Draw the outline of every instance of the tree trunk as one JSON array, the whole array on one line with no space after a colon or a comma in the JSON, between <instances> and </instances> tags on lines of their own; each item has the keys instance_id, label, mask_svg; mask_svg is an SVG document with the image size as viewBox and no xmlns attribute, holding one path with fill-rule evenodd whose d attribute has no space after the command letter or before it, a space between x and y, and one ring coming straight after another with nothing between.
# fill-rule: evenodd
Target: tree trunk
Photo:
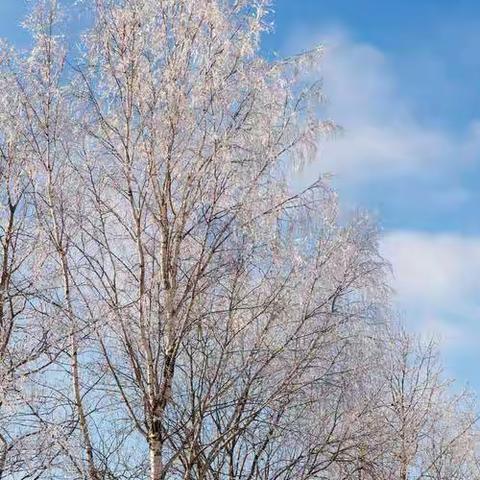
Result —
<instances>
[{"instance_id":1,"label":"tree trunk","mask_svg":"<svg viewBox=\"0 0 480 480\"><path fill-rule=\"evenodd\" d=\"M161 446L161 442L156 433L151 435L149 443L150 474L150 480L161 480L163 477L163 468Z\"/></svg>"},{"instance_id":2,"label":"tree trunk","mask_svg":"<svg viewBox=\"0 0 480 480\"><path fill-rule=\"evenodd\" d=\"M0 434L1 451L0 454L0 480L2 479L4 474L5 468L8 449L8 445L4 437Z\"/></svg>"}]
</instances>

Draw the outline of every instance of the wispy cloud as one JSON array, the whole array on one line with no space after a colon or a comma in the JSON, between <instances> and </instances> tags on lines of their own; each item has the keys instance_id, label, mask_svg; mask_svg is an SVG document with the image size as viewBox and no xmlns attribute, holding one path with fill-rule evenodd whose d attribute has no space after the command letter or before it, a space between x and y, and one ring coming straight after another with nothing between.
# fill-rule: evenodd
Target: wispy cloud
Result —
<instances>
[{"instance_id":1,"label":"wispy cloud","mask_svg":"<svg viewBox=\"0 0 480 480\"><path fill-rule=\"evenodd\" d=\"M423 332L440 336L448 348L471 347L480 340L480 237L468 237L456 234L441 234L401 231L397 231L386 234L382 243L382 254L392 263L393 271L392 282L397 294L398 305L405 313L410 324Z\"/></svg>"},{"instance_id":2,"label":"wispy cloud","mask_svg":"<svg viewBox=\"0 0 480 480\"><path fill-rule=\"evenodd\" d=\"M411 85L403 84L394 67L394 59L372 45L354 41L345 29L333 28L304 42L305 46L324 41L327 45L327 53L321 68L327 102L323 113L344 127L343 134L322 144L318 159L301 174L305 181L322 172L332 172L343 199L347 199L348 206L365 205L380 212L380 224L395 225L394 230L387 231L382 241L382 254L393 266L392 284L396 291L395 302L410 326L420 332L437 337L441 342L444 353L457 358L461 355L480 361L476 346L480 343L480 226L471 228L472 221L478 224L477 205L479 198L474 179L480 179L480 121L473 118L469 124L453 129L439 127L443 123L419 114ZM423 68L426 57L424 53L419 59L418 69ZM455 366L465 371L465 358ZM471 236L464 235L464 231L474 231ZM414 67L416 59L411 59L410 66Z\"/></svg>"},{"instance_id":3,"label":"wispy cloud","mask_svg":"<svg viewBox=\"0 0 480 480\"><path fill-rule=\"evenodd\" d=\"M331 171L340 177L343 182L356 183L401 176L436 174L456 168L468 167L480 152L480 122L475 120L462 132L449 132L425 123L416 113L414 103L408 94L408 88L396 77L388 58L382 51L371 45L353 41L345 31L337 28L329 30L317 39L326 43L327 52L320 71L324 81L324 88L328 101L325 107L325 114L343 127L343 133L331 141L325 142L322 146L317 164L312 167L321 171Z\"/></svg>"}]
</instances>

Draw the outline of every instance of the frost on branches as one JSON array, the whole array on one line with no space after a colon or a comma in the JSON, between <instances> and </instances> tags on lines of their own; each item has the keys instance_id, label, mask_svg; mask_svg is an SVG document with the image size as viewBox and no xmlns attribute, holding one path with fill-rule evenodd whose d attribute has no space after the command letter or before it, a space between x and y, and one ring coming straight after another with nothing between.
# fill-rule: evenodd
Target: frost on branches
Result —
<instances>
[{"instance_id":1,"label":"frost on branches","mask_svg":"<svg viewBox=\"0 0 480 480\"><path fill-rule=\"evenodd\" d=\"M37 0L25 24L34 39L30 51L21 53L4 43L0 46L0 479L174 480L459 479L480 478L477 466L478 435L473 401L467 392L455 395L441 374L434 345L420 343L391 321L385 261L378 255L376 227L362 215L341 223L335 194L322 178L300 193L291 187L291 172L314 157L317 140L334 128L330 122L319 120L320 82L308 82L308 69L319 61L321 49L274 62L259 55L260 36L270 28L271 9L267 0L86 0L62 10L55 0ZM90 27L79 37L66 35L68 17L78 7L85 13Z\"/></svg>"}]
</instances>

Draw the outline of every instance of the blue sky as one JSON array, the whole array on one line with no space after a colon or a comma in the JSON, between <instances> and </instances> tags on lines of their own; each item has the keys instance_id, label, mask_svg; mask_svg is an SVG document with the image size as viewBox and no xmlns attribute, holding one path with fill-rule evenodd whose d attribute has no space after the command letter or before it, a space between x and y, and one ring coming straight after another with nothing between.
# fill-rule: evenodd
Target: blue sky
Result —
<instances>
[{"instance_id":1,"label":"blue sky","mask_svg":"<svg viewBox=\"0 0 480 480\"><path fill-rule=\"evenodd\" d=\"M323 42L327 52L320 70L328 99L322 114L343 126L344 134L322 145L318 159L303 172L305 182L322 172L332 172L346 208L365 207L374 213L383 229L382 252L392 262L395 272L392 282L397 292L396 305L410 326L422 333L436 335L440 340L448 371L462 382L470 382L480 393L480 374L477 367L480 361L480 57L480 4L474 0L407 0L392 2L380 0L275 0L275 33L265 38L263 46L264 51L290 54ZM0 35L18 44L25 44L27 37L18 26L26 9L24 0L0 0Z\"/></svg>"},{"instance_id":2,"label":"blue sky","mask_svg":"<svg viewBox=\"0 0 480 480\"><path fill-rule=\"evenodd\" d=\"M439 339L446 362L446 370L462 382L468 382L480 392L480 269L480 54L480 3L473 1L429 0L393 2L377 0L276 0L276 33L265 41L265 48L287 54L323 42L327 51L321 70L328 100L323 113L339 123L345 130L342 136L324 145L315 164L309 166L303 176L306 181L320 172L329 171L335 173L335 183L347 208L366 207L376 215L383 229L382 252L393 263L396 306L411 328Z\"/></svg>"}]
</instances>

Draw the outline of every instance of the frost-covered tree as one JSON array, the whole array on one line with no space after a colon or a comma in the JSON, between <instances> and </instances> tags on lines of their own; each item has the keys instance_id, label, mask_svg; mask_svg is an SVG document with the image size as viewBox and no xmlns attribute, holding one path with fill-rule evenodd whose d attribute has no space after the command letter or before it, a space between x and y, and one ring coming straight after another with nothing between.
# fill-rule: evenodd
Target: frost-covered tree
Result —
<instances>
[{"instance_id":1,"label":"frost-covered tree","mask_svg":"<svg viewBox=\"0 0 480 480\"><path fill-rule=\"evenodd\" d=\"M267 0L99 0L82 2L89 26L77 43L64 36L59 5L53 0L39 0L26 24L32 33L34 47L25 55L2 47L0 132L3 272L0 282L1 346L1 466L12 478L241 480L300 480L354 478L423 478L436 472L446 479L461 458L466 470L474 465L475 419L468 415L452 420L463 403L448 394L401 334L391 334L384 260L378 255L376 227L363 215L340 221L336 194L321 177L302 191L292 188L292 171L315 157L317 141L334 127L330 122L319 120L320 84L306 74L321 56L321 48L283 60L268 60L259 53L260 36L270 29L270 6Z\"/></svg>"}]
</instances>

